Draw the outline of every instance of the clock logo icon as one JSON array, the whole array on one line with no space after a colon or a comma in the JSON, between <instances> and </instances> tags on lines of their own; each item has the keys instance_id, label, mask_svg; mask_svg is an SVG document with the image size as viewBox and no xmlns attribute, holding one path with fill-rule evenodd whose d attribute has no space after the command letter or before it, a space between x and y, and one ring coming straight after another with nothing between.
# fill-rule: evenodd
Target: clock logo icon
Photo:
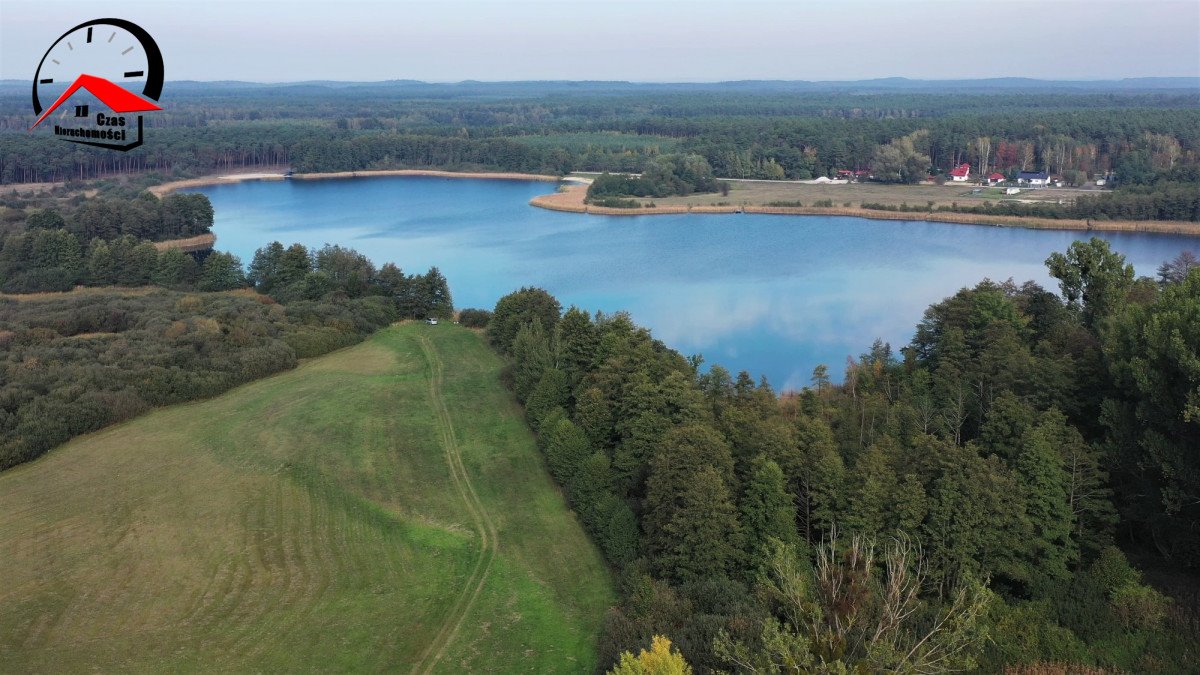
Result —
<instances>
[{"instance_id":1,"label":"clock logo icon","mask_svg":"<svg viewBox=\"0 0 1200 675\"><path fill-rule=\"evenodd\" d=\"M142 145L143 122L141 113L162 109L157 104L163 85L163 59L158 46L148 32L129 20L106 18L86 22L69 29L51 45L42 58L34 77L32 91L33 112L38 116L30 132L61 107L64 120L71 109L62 107L65 102L82 90L98 101L100 110L92 111L89 105L75 105L72 121L88 125L83 127L54 126L55 135L69 142L123 151ZM53 102L44 107L45 100Z\"/></svg>"}]
</instances>

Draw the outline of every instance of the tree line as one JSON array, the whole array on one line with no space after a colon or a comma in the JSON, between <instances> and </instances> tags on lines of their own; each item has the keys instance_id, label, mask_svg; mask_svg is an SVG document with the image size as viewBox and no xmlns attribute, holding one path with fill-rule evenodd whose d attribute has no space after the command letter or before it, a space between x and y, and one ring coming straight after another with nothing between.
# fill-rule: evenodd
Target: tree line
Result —
<instances>
[{"instance_id":1,"label":"tree line","mask_svg":"<svg viewBox=\"0 0 1200 675\"><path fill-rule=\"evenodd\" d=\"M486 330L491 343L512 361L508 377L554 477L621 580L623 599L606 623L602 666L650 645L654 636L668 636L697 671L779 672L780 663L813 670L951 670L1054 663L1179 672L1195 668L1196 608L1177 605L1149 585L1118 546L1188 569L1200 562L1198 457L1200 434L1200 272L1186 255L1163 266L1159 282L1134 277L1131 265L1095 238L1046 260L1063 297L1033 284L982 282L930 307L910 343L897 354L882 341L847 363L843 384L834 384L822 365L805 391L781 397L768 384L678 355L622 314L593 316L573 307L565 310L545 291L526 287L499 300Z\"/></svg>"},{"instance_id":2,"label":"tree line","mask_svg":"<svg viewBox=\"0 0 1200 675\"><path fill-rule=\"evenodd\" d=\"M247 273L236 256L215 250L192 254L173 247L160 251L152 243L127 234L108 241L96 237L85 249L70 230L36 227L0 238L0 287L4 292L65 291L80 283L97 289L47 298L0 297L0 470L33 459L73 437L140 414L150 408L213 396L235 386L294 366L299 358L309 358L356 342L377 329L403 318L451 317L454 310L448 282L436 267L423 274L407 275L390 262L377 269L366 257L351 249L329 245L313 251L298 243L286 248L276 241L258 250ZM114 285L145 289L114 289Z\"/></svg>"},{"instance_id":3,"label":"tree line","mask_svg":"<svg viewBox=\"0 0 1200 675\"><path fill-rule=\"evenodd\" d=\"M131 235L122 235L110 241L95 238L85 247L72 232L65 229L38 229L0 237L0 291L7 293L26 293L67 291L79 285L98 287L117 285L131 287L151 285L180 290L221 291L245 287L245 281L240 260L231 254L215 251L188 253L178 248L159 249L150 241L137 239Z\"/></svg>"},{"instance_id":4,"label":"tree line","mask_svg":"<svg viewBox=\"0 0 1200 675\"><path fill-rule=\"evenodd\" d=\"M432 267L424 274L407 275L394 263L386 263L377 269L367 257L352 249L328 244L321 248L311 250L300 243L285 247L277 240L257 250L248 270L247 281L259 292L283 302L318 299L333 294L350 298L379 296L390 299L401 318L420 319L434 318L449 319L455 313L448 282L437 267Z\"/></svg>"},{"instance_id":5,"label":"tree line","mask_svg":"<svg viewBox=\"0 0 1200 675\"><path fill-rule=\"evenodd\" d=\"M141 191L127 197L61 198L45 198L11 199L7 205L15 211L9 218L23 218L26 230L65 230L84 243L95 239L112 240L125 235L141 240L160 241L185 238L210 233L213 222L213 210L207 196L197 193L173 193L161 199L149 192Z\"/></svg>"},{"instance_id":6,"label":"tree line","mask_svg":"<svg viewBox=\"0 0 1200 675\"><path fill-rule=\"evenodd\" d=\"M482 100L460 94L430 101L402 93L364 90L372 105L349 114L315 92L207 92L201 97L186 96L163 115L153 143L120 156L9 131L0 131L0 183L85 179L147 171L183 176L255 167L291 167L300 171L336 171L387 168L479 169L560 174L574 170L645 173L667 153L694 154L704 158L716 176L731 178L806 179L830 175L839 169L872 170L880 180L913 181L969 161L976 175L1045 170L1073 183L1114 173L1125 185L1152 182L1151 174L1200 163L1200 117L1193 96L1152 94L1031 94L952 95L929 93L878 93L858 98L843 93L803 92L785 95L764 86L737 94L677 91L594 95L524 92L518 98ZM0 98L0 122L11 105L13 119L25 113L24 104ZM580 135L604 133L605 142L580 142Z\"/></svg>"},{"instance_id":7,"label":"tree line","mask_svg":"<svg viewBox=\"0 0 1200 675\"><path fill-rule=\"evenodd\" d=\"M214 213L208 198L201 194L171 194L161 200L147 191L132 198L83 197L18 200L16 207L5 210L11 224L0 230L0 291L10 293L67 291L77 286L137 286L154 285L180 290L221 291L245 286L241 262L231 254L206 250L190 253L176 247L160 248L153 242L210 233ZM41 208L26 208L26 202L47 204Z\"/></svg>"},{"instance_id":8,"label":"tree line","mask_svg":"<svg viewBox=\"0 0 1200 675\"><path fill-rule=\"evenodd\" d=\"M931 202L926 205L891 204L862 202L863 209L917 213L928 212L946 212L1056 219L1099 220L1153 220L1200 221L1200 167L1182 167L1170 171L1153 173L1144 179L1146 183L1127 182L1114 190L1091 195L1078 195L1072 203L1060 204L1047 202L1031 203L1016 201L986 201L977 205L954 204L934 206Z\"/></svg>"},{"instance_id":9,"label":"tree line","mask_svg":"<svg viewBox=\"0 0 1200 675\"><path fill-rule=\"evenodd\" d=\"M684 196L696 193L717 192L723 188L727 194L728 186L715 179L711 168L704 158L694 154L673 154L660 156L649 162L641 174L636 176L603 173L587 187L587 200L591 203L599 203L605 199L627 197L664 197L677 195Z\"/></svg>"},{"instance_id":10,"label":"tree line","mask_svg":"<svg viewBox=\"0 0 1200 675\"><path fill-rule=\"evenodd\" d=\"M159 289L133 293L105 289L90 293L35 300L0 299L0 436L0 469L29 461L72 438L133 417L152 408L214 396L240 384L294 367L298 359L315 356L349 345L397 319L396 309L386 298L379 296L351 299L333 297L279 304L268 297L253 294L199 293Z\"/></svg>"}]
</instances>

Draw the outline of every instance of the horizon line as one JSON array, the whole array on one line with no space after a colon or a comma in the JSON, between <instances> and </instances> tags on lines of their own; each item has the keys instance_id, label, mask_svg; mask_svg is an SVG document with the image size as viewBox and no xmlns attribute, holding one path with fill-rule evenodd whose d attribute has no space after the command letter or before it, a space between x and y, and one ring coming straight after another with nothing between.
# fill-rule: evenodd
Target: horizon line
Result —
<instances>
[{"instance_id":1,"label":"horizon line","mask_svg":"<svg viewBox=\"0 0 1200 675\"><path fill-rule=\"evenodd\" d=\"M648 80L597 78L573 79L566 78L496 79L426 80L402 77L376 80L343 80L324 78L317 78L290 80L244 80L228 78L214 79L198 79L190 78L168 79L164 82L224 83L229 82L270 85L326 82L342 84L384 84L404 82L437 85L472 84L547 83L590 83L657 84L729 84L759 82L766 83L796 83L819 84L862 83L889 81L928 82L982 82L1012 80L1052 83L1065 82L1097 83L1152 79L1173 80L1195 80L1200 82L1200 74L1194 75L1140 75L1136 76L1076 78L1066 77L1049 78L1014 75L979 77L958 77L936 78L897 76L868 77L853 79L819 79L747 78L716 80L670 79ZM27 78L0 78L0 83L30 83Z\"/></svg>"}]
</instances>

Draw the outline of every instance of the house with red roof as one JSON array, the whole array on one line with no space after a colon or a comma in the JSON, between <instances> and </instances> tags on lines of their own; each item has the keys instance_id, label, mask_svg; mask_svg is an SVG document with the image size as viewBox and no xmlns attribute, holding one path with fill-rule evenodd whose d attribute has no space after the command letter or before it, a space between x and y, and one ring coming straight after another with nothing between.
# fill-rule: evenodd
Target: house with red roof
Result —
<instances>
[{"instance_id":1,"label":"house with red roof","mask_svg":"<svg viewBox=\"0 0 1200 675\"><path fill-rule=\"evenodd\" d=\"M970 165L967 163L963 163L953 169L948 173L952 181L959 182L965 182L969 179L970 169Z\"/></svg>"},{"instance_id":2,"label":"house with red roof","mask_svg":"<svg viewBox=\"0 0 1200 675\"><path fill-rule=\"evenodd\" d=\"M870 176L870 170L856 170L840 169L836 171L836 177L840 179L844 179L852 181L858 181L867 180Z\"/></svg>"},{"instance_id":3,"label":"house with red roof","mask_svg":"<svg viewBox=\"0 0 1200 675\"><path fill-rule=\"evenodd\" d=\"M998 172L994 172L989 175L987 179L989 185L996 185L1005 181L1007 176Z\"/></svg>"}]
</instances>

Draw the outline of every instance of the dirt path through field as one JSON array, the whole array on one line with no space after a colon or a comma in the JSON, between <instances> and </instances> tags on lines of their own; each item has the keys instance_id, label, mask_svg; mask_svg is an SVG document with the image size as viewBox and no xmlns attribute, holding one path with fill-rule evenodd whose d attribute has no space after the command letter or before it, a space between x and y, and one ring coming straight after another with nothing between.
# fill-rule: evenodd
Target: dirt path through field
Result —
<instances>
[{"instance_id":1,"label":"dirt path through field","mask_svg":"<svg viewBox=\"0 0 1200 675\"><path fill-rule=\"evenodd\" d=\"M420 335L419 340L430 374L430 397L436 413L446 457L454 484L470 514L480 537L480 555L475 567L435 637L426 648L412 669L411 673L430 673L440 661L453 641L483 588L497 553L498 543L497 530L476 492L463 462L450 415L442 397L443 365L436 349L426 337Z\"/></svg>"}]
</instances>

